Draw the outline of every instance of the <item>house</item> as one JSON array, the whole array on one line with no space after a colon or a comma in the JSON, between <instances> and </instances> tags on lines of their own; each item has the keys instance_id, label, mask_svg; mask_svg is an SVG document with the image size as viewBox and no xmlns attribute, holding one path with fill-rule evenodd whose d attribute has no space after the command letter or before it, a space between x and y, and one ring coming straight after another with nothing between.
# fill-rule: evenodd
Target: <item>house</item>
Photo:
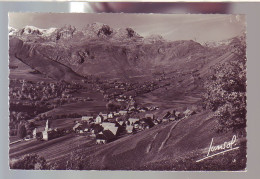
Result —
<instances>
[{"instance_id":1,"label":"house","mask_svg":"<svg viewBox=\"0 0 260 179\"><path fill-rule=\"evenodd\" d=\"M148 129L153 127L155 124L154 124L152 119L150 118L144 118L143 121L145 122L144 126Z\"/></svg>"},{"instance_id":2,"label":"house","mask_svg":"<svg viewBox=\"0 0 260 179\"><path fill-rule=\"evenodd\" d=\"M94 119L94 117L92 116L82 116L82 121L90 121Z\"/></svg>"},{"instance_id":3,"label":"house","mask_svg":"<svg viewBox=\"0 0 260 179\"><path fill-rule=\"evenodd\" d=\"M113 113L109 113L108 116L109 119L111 119L115 116L114 115Z\"/></svg>"},{"instance_id":4,"label":"house","mask_svg":"<svg viewBox=\"0 0 260 179\"><path fill-rule=\"evenodd\" d=\"M157 125L159 124L159 121L158 120L154 120L154 124Z\"/></svg>"},{"instance_id":5,"label":"house","mask_svg":"<svg viewBox=\"0 0 260 179\"><path fill-rule=\"evenodd\" d=\"M73 127L73 131L75 131L75 132L79 130L81 130L81 128L82 124L80 123L75 123L77 124Z\"/></svg>"},{"instance_id":6,"label":"house","mask_svg":"<svg viewBox=\"0 0 260 179\"><path fill-rule=\"evenodd\" d=\"M168 111L163 117L163 119L169 119L171 117L171 113Z\"/></svg>"},{"instance_id":7,"label":"house","mask_svg":"<svg viewBox=\"0 0 260 179\"><path fill-rule=\"evenodd\" d=\"M99 136L99 133L96 137L96 144L105 144L106 142L105 136L104 138L103 135L100 134ZM101 138L101 136L102 136L102 137Z\"/></svg>"},{"instance_id":8,"label":"house","mask_svg":"<svg viewBox=\"0 0 260 179\"><path fill-rule=\"evenodd\" d=\"M133 133L134 131L134 127L131 125L127 125L126 128L127 133Z\"/></svg>"},{"instance_id":9,"label":"house","mask_svg":"<svg viewBox=\"0 0 260 179\"><path fill-rule=\"evenodd\" d=\"M121 102L125 101L125 99L119 98L115 99L119 102Z\"/></svg>"},{"instance_id":10,"label":"house","mask_svg":"<svg viewBox=\"0 0 260 179\"><path fill-rule=\"evenodd\" d=\"M195 112L189 109L186 110L182 113L186 116L184 117L187 117L191 115L195 114Z\"/></svg>"},{"instance_id":11,"label":"house","mask_svg":"<svg viewBox=\"0 0 260 179\"><path fill-rule=\"evenodd\" d=\"M39 128L35 128L33 131L33 138L42 138L42 133L45 129L45 127L37 127Z\"/></svg>"},{"instance_id":12,"label":"house","mask_svg":"<svg viewBox=\"0 0 260 179\"><path fill-rule=\"evenodd\" d=\"M179 118L181 114L181 112L177 111L176 110L175 115L178 119Z\"/></svg>"},{"instance_id":13,"label":"house","mask_svg":"<svg viewBox=\"0 0 260 179\"><path fill-rule=\"evenodd\" d=\"M131 106L131 108L130 106L128 110L131 111L135 111L135 107L133 106Z\"/></svg>"},{"instance_id":14,"label":"house","mask_svg":"<svg viewBox=\"0 0 260 179\"><path fill-rule=\"evenodd\" d=\"M96 144L105 144L114 140L116 137L110 130L105 130L101 132L96 135Z\"/></svg>"},{"instance_id":15,"label":"house","mask_svg":"<svg viewBox=\"0 0 260 179\"><path fill-rule=\"evenodd\" d=\"M112 113L115 115L113 116L119 116L120 114L116 112Z\"/></svg>"},{"instance_id":16,"label":"house","mask_svg":"<svg viewBox=\"0 0 260 179\"><path fill-rule=\"evenodd\" d=\"M122 115L126 115L127 113L127 111L123 110L119 111L119 114Z\"/></svg>"},{"instance_id":17,"label":"house","mask_svg":"<svg viewBox=\"0 0 260 179\"><path fill-rule=\"evenodd\" d=\"M135 123L141 119L137 118L129 118L128 121L130 122L130 126L131 125Z\"/></svg>"},{"instance_id":18,"label":"house","mask_svg":"<svg viewBox=\"0 0 260 179\"><path fill-rule=\"evenodd\" d=\"M149 118L153 120L154 120L154 114L147 114L146 113L145 118Z\"/></svg>"},{"instance_id":19,"label":"house","mask_svg":"<svg viewBox=\"0 0 260 179\"><path fill-rule=\"evenodd\" d=\"M98 115L95 120L95 123L98 124L102 123L104 121L104 117L102 115Z\"/></svg>"},{"instance_id":20,"label":"house","mask_svg":"<svg viewBox=\"0 0 260 179\"><path fill-rule=\"evenodd\" d=\"M168 118L164 118L163 120L162 118L162 122L169 122L169 119Z\"/></svg>"},{"instance_id":21,"label":"house","mask_svg":"<svg viewBox=\"0 0 260 179\"><path fill-rule=\"evenodd\" d=\"M134 123L134 127L135 129L139 128L140 124L139 126L140 122L138 121Z\"/></svg>"},{"instance_id":22,"label":"house","mask_svg":"<svg viewBox=\"0 0 260 179\"><path fill-rule=\"evenodd\" d=\"M103 117L103 121L104 120L108 119L108 114L100 112L99 115L101 115Z\"/></svg>"},{"instance_id":23,"label":"house","mask_svg":"<svg viewBox=\"0 0 260 179\"><path fill-rule=\"evenodd\" d=\"M170 116L169 121L175 121L177 119L175 117L171 117Z\"/></svg>"}]
</instances>

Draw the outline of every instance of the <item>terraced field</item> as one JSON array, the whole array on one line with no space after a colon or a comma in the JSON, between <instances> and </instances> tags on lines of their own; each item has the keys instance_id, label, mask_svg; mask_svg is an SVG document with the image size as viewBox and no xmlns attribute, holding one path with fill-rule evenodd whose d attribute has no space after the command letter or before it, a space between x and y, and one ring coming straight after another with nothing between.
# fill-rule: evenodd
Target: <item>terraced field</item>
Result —
<instances>
[{"instance_id":1,"label":"terraced field","mask_svg":"<svg viewBox=\"0 0 260 179\"><path fill-rule=\"evenodd\" d=\"M26 154L30 154L35 153L39 155L44 157L47 161L48 162L63 160L67 158L70 154L72 152L79 148L91 146L95 143L93 139L94 138L92 138L88 136L78 136L74 134L70 134L65 136L48 141L40 141L34 140L28 141L24 141L14 144L10 145L10 150L9 152L11 160L13 158L18 158L23 155Z\"/></svg>"}]
</instances>

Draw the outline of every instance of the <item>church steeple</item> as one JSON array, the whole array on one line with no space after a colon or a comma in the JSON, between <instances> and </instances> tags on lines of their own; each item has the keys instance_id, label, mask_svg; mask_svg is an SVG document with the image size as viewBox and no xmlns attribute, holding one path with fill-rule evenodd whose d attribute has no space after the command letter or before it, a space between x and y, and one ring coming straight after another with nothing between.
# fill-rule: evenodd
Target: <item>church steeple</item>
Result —
<instances>
[{"instance_id":1,"label":"church steeple","mask_svg":"<svg viewBox=\"0 0 260 179\"><path fill-rule=\"evenodd\" d=\"M45 131L48 131L50 126L49 123L48 119L46 122Z\"/></svg>"}]
</instances>

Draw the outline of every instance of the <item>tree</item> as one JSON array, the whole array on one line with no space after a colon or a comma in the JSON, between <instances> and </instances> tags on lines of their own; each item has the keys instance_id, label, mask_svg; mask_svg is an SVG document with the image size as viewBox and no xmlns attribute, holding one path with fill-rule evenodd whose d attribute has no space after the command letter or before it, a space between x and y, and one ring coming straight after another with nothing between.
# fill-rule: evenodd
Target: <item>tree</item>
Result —
<instances>
[{"instance_id":1,"label":"tree","mask_svg":"<svg viewBox=\"0 0 260 179\"><path fill-rule=\"evenodd\" d=\"M42 157L36 154L29 154L22 156L20 159L16 160L10 162L10 168L13 169L26 169L37 170L41 170L48 169L48 166L46 160Z\"/></svg>"},{"instance_id":2,"label":"tree","mask_svg":"<svg viewBox=\"0 0 260 179\"><path fill-rule=\"evenodd\" d=\"M111 102L110 100L110 102L106 104L106 106L107 110L112 112L113 111L118 111L116 110L120 109L120 105L115 103L116 102Z\"/></svg>"},{"instance_id":3,"label":"tree","mask_svg":"<svg viewBox=\"0 0 260 179\"><path fill-rule=\"evenodd\" d=\"M17 133L18 137L22 139L22 138L26 137L27 133L26 129L24 124L20 124L18 127L18 132Z\"/></svg>"},{"instance_id":4,"label":"tree","mask_svg":"<svg viewBox=\"0 0 260 179\"><path fill-rule=\"evenodd\" d=\"M81 170L85 167L83 166L86 165L86 161L84 160L84 156L78 151L75 151L71 152L69 160L67 160L66 165L66 170Z\"/></svg>"},{"instance_id":5,"label":"tree","mask_svg":"<svg viewBox=\"0 0 260 179\"><path fill-rule=\"evenodd\" d=\"M102 35L102 33L107 36L111 35L113 32L109 26L107 25L103 25L101 29L99 30L97 35L100 36L101 33Z\"/></svg>"},{"instance_id":6,"label":"tree","mask_svg":"<svg viewBox=\"0 0 260 179\"><path fill-rule=\"evenodd\" d=\"M246 63L246 48L245 37L241 37L239 38L235 38L230 44L229 50L233 53L233 59L225 63L217 65L216 67L212 68L212 73L206 81L205 85L206 89L206 94L204 95L206 107L211 110L215 112L215 116L217 117L219 126L218 125L218 130L221 131L233 130L234 131L238 129L244 129L246 126Z\"/></svg>"},{"instance_id":7,"label":"tree","mask_svg":"<svg viewBox=\"0 0 260 179\"><path fill-rule=\"evenodd\" d=\"M134 36L135 32L132 28L126 28L126 30L128 34L127 33L128 37L130 37L130 38Z\"/></svg>"}]
</instances>

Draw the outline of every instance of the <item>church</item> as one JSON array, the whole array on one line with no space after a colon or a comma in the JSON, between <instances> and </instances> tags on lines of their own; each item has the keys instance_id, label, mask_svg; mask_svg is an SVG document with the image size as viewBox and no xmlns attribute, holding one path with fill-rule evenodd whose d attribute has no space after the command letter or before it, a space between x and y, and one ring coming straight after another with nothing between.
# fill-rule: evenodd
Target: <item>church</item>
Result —
<instances>
[{"instance_id":1,"label":"church","mask_svg":"<svg viewBox=\"0 0 260 179\"><path fill-rule=\"evenodd\" d=\"M47 141L53 138L52 135L53 137L52 133L53 135L53 131L50 127L50 123L48 119L46 122L45 128L43 127L35 128L33 132L33 138L35 138L39 137L46 141Z\"/></svg>"}]
</instances>

